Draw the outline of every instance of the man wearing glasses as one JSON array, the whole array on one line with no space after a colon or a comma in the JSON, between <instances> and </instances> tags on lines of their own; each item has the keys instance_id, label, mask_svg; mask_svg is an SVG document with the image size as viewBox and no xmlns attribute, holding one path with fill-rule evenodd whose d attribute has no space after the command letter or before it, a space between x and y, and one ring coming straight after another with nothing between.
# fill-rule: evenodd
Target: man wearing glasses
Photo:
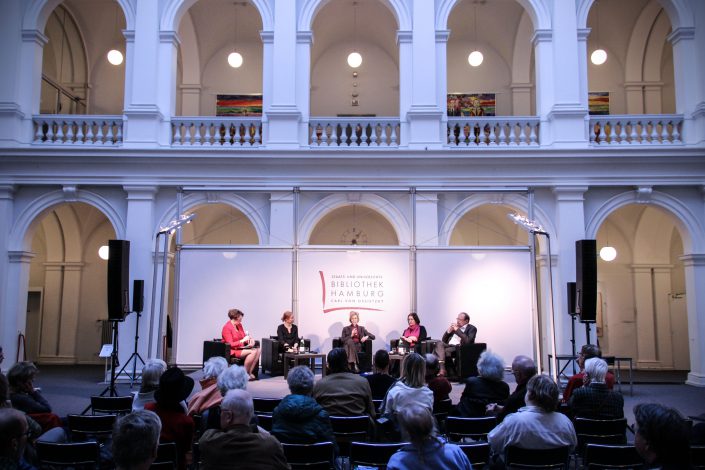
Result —
<instances>
[{"instance_id":1,"label":"man wearing glasses","mask_svg":"<svg viewBox=\"0 0 705 470\"><path fill-rule=\"evenodd\" d=\"M27 443L29 432L29 428L25 416L19 411L9 408L0 408L0 468L14 468L24 470L35 468L26 463L22 458Z\"/></svg>"},{"instance_id":2,"label":"man wearing glasses","mask_svg":"<svg viewBox=\"0 0 705 470\"><path fill-rule=\"evenodd\" d=\"M462 345L474 343L477 332L477 328L469 323L470 319L469 315L464 312L460 312L457 317L455 322L451 323L449 327L442 337L442 341L437 343L435 353L439 357L440 369L439 376L447 376L445 360L451 359L453 353Z\"/></svg>"}]
</instances>

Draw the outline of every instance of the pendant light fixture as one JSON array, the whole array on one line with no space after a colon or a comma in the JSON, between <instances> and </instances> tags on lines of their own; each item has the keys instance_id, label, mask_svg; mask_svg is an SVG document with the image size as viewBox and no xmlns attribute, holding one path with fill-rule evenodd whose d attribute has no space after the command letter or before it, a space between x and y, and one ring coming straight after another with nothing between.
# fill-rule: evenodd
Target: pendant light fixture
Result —
<instances>
[{"instance_id":1,"label":"pendant light fixture","mask_svg":"<svg viewBox=\"0 0 705 470\"><path fill-rule=\"evenodd\" d=\"M234 2L235 17L234 26L234 44L233 51L228 56L227 60L229 65L233 68L238 68L242 66L243 62L243 58L241 54L237 52L238 38L238 25L239 15L237 10L238 2ZM245 5L244 3L241 5Z\"/></svg>"},{"instance_id":2,"label":"pendant light fixture","mask_svg":"<svg viewBox=\"0 0 705 470\"><path fill-rule=\"evenodd\" d=\"M122 52L117 49L113 48L107 54L107 59L110 64L117 66L123 63L124 59ZM117 42L121 42L118 35L118 6L115 2L115 7L114 36L117 40Z\"/></svg>"},{"instance_id":3,"label":"pendant light fixture","mask_svg":"<svg viewBox=\"0 0 705 470\"><path fill-rule=\"evenodd\" d=\"M476 48L471 52L468 57L468 63L473 67L477 67L483 63L484 57L482 53ZM477 43L477 2L474 3L473 10L473 45L476 47Z\"/></svg>"},{"instance_id":4,"label":"pendant light fixture","mask_svg":"<svg viewBox=\"0 0 705 470\"><path fill-rule=\"evenodd\" d=\"M600 43L599 38L599 3L597 0L595 1L596 29L596 36L595 41L597 48L592 52L591 57L591 62L595 65L601 65L605 63L607 59L607 54L605 50L599 47Z\"/></svg>"},{"instance_id":5,"label":"pendant light fixture","mask_svg":"<svg viewBox=\"0 0 705 470\"><path fill-rule=\"evenodd\" d=\"M609 229L606 223L605 225L606 237L606 245L600 249L599 255L601 259L608 262L612 261L616 259L617 253L616 249L610 245L609 240Z\"/></svg>"},{"instance_id":6,"label":"pendant light fixture","mask_svg":"<svg viewBox=\"0 0 705 470\"><path fill-rule=\"evenodd\" d=\"M357 68L361 66L362 60L362 55L358 52L357 35L357 1L353 1L353 16L354 38L354 46L353 51L348 55L347 60L348 65L352 68Z\"/></svg>"}]
</instances>

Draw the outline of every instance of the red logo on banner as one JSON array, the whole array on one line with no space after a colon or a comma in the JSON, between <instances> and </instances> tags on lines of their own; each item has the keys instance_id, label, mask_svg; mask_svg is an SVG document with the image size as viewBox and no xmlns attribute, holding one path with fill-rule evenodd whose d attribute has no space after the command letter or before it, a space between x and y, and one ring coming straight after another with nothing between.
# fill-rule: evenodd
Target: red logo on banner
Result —
<instances>
[{"instance_id":1,"label":"red logo on banner","mask_svg":"<svg viewBox=\"0 0 705 470\"><path fill-rule=\"evenodd\" d=\"M327 296L327 289L324 271L319 271L320 281L321 279L322 295L322 303L323 313L327 313L339 310L355 310L378 311L383 311L383 309L362 306L351 303L350 305L326 308ZM381 290L375 291L370 289L361 291L359 290L347 291L348 294L368 294L372 293L371 297L374 297L374 292L381 292ZM370 284L375 284L372 286L367 286L376 289L383 289L383 281L378 281L373 283L367 283ZM352 286L354 289L360 286ZM356 281L356 283L360 283L362 281Z\"/></svg>"}]
</instances>

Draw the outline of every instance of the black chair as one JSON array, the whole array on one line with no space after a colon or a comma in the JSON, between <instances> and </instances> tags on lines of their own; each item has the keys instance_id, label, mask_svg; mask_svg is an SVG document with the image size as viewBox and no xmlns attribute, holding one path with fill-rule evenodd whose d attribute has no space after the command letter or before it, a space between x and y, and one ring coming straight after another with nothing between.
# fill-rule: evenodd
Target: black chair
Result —
<instances>
[{"instance_id":1,"label":"black chair","mask_svg":"<svg viewBox=\"0 0 705 470\"><path fill-rule=\"evenodd\" d=\"M698 470L705 469L705 446L697 445L691 445L690 453L691 457L691 463L693 468Z\"/></svg>"},{"instance_id":2,"label":"black chair","mask_svg":"<svg viewBox=\"0 0 705 470\"><path fill-rule=\"evenodd\" d=\"M294 444L282 443L283 450L288 463L290 464L292 470L327 470L334 468L335 450L334 444L330 442L320 442L322 443L304 444Z\"/></svg>"},{"instance_id":3,"label":"black chair","mask_svg":"<svg viewBox=\"0 0 705 470\"><path fill-rule=\"evenodd\" d=\"M373 403L375 408L376 413L379 415L381 409L382 403L383 405L383 400L377 400L373 399Z\"/></svg>"},{"instance_id":4,"label":"black chair","mask_svg":"<svg viewBox=\"0 0 705 470\"><path fill-rule=\"evenodd\" d=\"M91 406L92 414L100 413L103 414L111 414L122 415L131 413L132 409L133 397L131 394L130 396L113 397L101 396L91 396Z\"/></svg>"},{"instance_id":5,"label":"black chair","mask_svg":"<svg viewBox=\"0 0 705 470\"><path fill-rule=\"evenodd\" d=\"M505 449L504 460L507 469L561 469L568 470L570 461L571 448L568 446L546 449L526 449L515 446L509 446Z\"/></svg>"},{"instance_id":6,"label":"black chair","mask_svg":"<svg viewBox=\"0 0 705 470\"><path fill-rule=\"evenodd\" d=\"M372 340L368 340L361 344L361 350L358 354L358 366L361 372L370 372L372 369L372 357L373 353L372 348ZM332 347L335 348L343 347L343 343L340 337L332 339Z\"/></svg>"},{"instance_id":7,"label":"black chair","mask_svg":"<svg viewBox=\"0 0 705 470\"><path fill-rule=\"evenodd\" d=\"M466 455L474 468L479 469L483 468L487 465L489 465L490 455L490 445L486 442L479 442L475 443L458 444L461 449Z\"/></svg>"},{"instance_id":8,"label":"black chair","mask_svg":"<svg viewBox=\"0 0 705 470\"><path fill-rule=\"evenodd\" d=\"M281 401L281 398L269 398L253 397L253 402L254 410L256 414L272 414L273 410L278 406Z\"/></svg>"},{"instance_id":9,"label":"black chair","mask_svg":"<svg viewBox=\"0 0 705 470\"><path fill-rule=\"evenodd\" d=\"M584 454L583 461L583 465L585 469L642 469L644 462L633 445L615 445L587 444Z\"/></svg>"},{"instance_id":10,"label":"black chair","mask_svg":"<svg viewBox=\"0 0 705 470\"><path fill-rule=\"evenodd\" d=\"M280 345L276 336L271 336L268 338L262 338L261 361L262 373L267 372L271 377L283 375L284 370L283 355L280 349Z\"/></svg>"},{"instance_id":11,"label":"black chair","mask_svg":"<svg viewBox=\"0 0 705 470\"><path fill-rule=\"evenodd\" d=\"M578 441L578 445L577 450L579 454L583 453L586 445L590 443L599 444L608 444L619 445L626 444L626 438L627 420L623 418L610 420L599 420L583 418L575 418L573 422Z\"/></svg>"},{"instance_id":12,"label":"black chair","mask_svg":"<svg viewBox=\"0 0 705 470\"><path fill-rule=\"evenodd\" d=\"M352 442L350 445L350 468L356 468L359 466L376 467L381 469L385 469L390 457L395 453L403 446L407 444L403 442L399 443L378 443Z\"/></svg>"},{"instance_id":13,"label":"black chair","mask_svg":"<svg viewBox=\"0 0 705 470\"><path fill-rule=\"evenodd\" d=\"M159 469L174 469L178 468L178 455L176 443L172 442L167 442L158 444L157 455L150 468Z\"/></svg>"},{"instance_id":14,"label":"black chair","mask_svg":"<svg viewBox=\"0 0 705 470\"><path fill-rule=\"evenodd\" d=\"M40 468L53 467L91 468L95 469L99 468L100 456L99 444L95 441L75 443L53 443L37 441L35 447L40 464Z\"/></svg>"},{"instance_id":15,"label":"black chair","mask_svg":"<svg viewBox=\"0 0 705 470\"><path fill-rule=\"evenodd\" d=\"M440 432L445 433L445 422L453 408L452 400L449 398L434 403L433 410L433 414L436 420Z\"/></svg>"},{"instance_id":16,"label":"black chair","mask_svg":"<svg viewBox=\"0 0 705 470\"><path fill-rule=\"evenodd\" d=\"M449 377L455 380L459 380L469 377L478 375L477 367L477 363L481 354L487 349L486 343L469 343L471 344L460 345L458 349L453 353L452 359L452 363L446 361L446 366ZM427 340L422 342L421 351L424 354L435 352L436 344L440 340Z\"/></svg>"},{"instance_id":17,"label":"black chair","mask_svg":"<svg viewBox=\"0 0 705 470\"><path fill-rule=\"evenodd\" d=\"M451 441L461 441L465 438L469 438L473 440L487 440L487 435L497 424L496 418L492 416L488 417L476 417L478 418L448 416L445 422L445 426L446 434Z\"/></svg>"},{"instance_id":18,"label":"black chair","mask_svg":"<svg viewBox=\"0 0 705 470\"><path fill-rule=\"evenodd\" d=\"M355 416L351 417L337 416L330 416L331 426L339 448L340 455L345 456L349 456L350 443L354 441L364 442L369 440L369 434L370 420L368 416Z\"/></svg>"},{"instance_id":19,"label":"black chair","mask_svg":"<svg viewBox=\"0 0 705 470\"><path fill-rule=\"evenodd\" d=\"M258 414L260 413L256 414L258 425L264 429L270 432L271 432L272 428L273 418L271 414Z\"/></svg>"},{"instance_id":20,"label":"black chair","mask_svg":"<svg viewBox=\"0 0 705 470\"><path fill-rule=\"evenodd\" d=\"M112 429L116 419L116 415L85 415L69 414L67 418L68 422L68 428L71 434L72 441L80 441L90 439L95 439L102 441L110 437L112 433Z\"/></svg>"}]
</instances>

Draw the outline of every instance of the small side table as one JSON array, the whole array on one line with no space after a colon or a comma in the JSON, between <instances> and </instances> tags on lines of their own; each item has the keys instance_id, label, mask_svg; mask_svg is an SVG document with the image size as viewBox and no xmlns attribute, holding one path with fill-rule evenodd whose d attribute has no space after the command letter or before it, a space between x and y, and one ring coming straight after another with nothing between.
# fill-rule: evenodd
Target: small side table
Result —
<instances>
[{"instance_id":1,"label":"small side table","mask_svg":"<svg viewBox=\"0 0 705 470\"><path fill-rule=\"evenodd\" d=\"M283 357L284 363L284 378L286 379L288 375L290 359L294 363L294 367L298 365L305 360L314 373L315 375L315 367L316 359L320 358L322 365L322 377L326 375L326 355L318 353L300 353L286 352Z\"/></svg>"}]
</instances>

